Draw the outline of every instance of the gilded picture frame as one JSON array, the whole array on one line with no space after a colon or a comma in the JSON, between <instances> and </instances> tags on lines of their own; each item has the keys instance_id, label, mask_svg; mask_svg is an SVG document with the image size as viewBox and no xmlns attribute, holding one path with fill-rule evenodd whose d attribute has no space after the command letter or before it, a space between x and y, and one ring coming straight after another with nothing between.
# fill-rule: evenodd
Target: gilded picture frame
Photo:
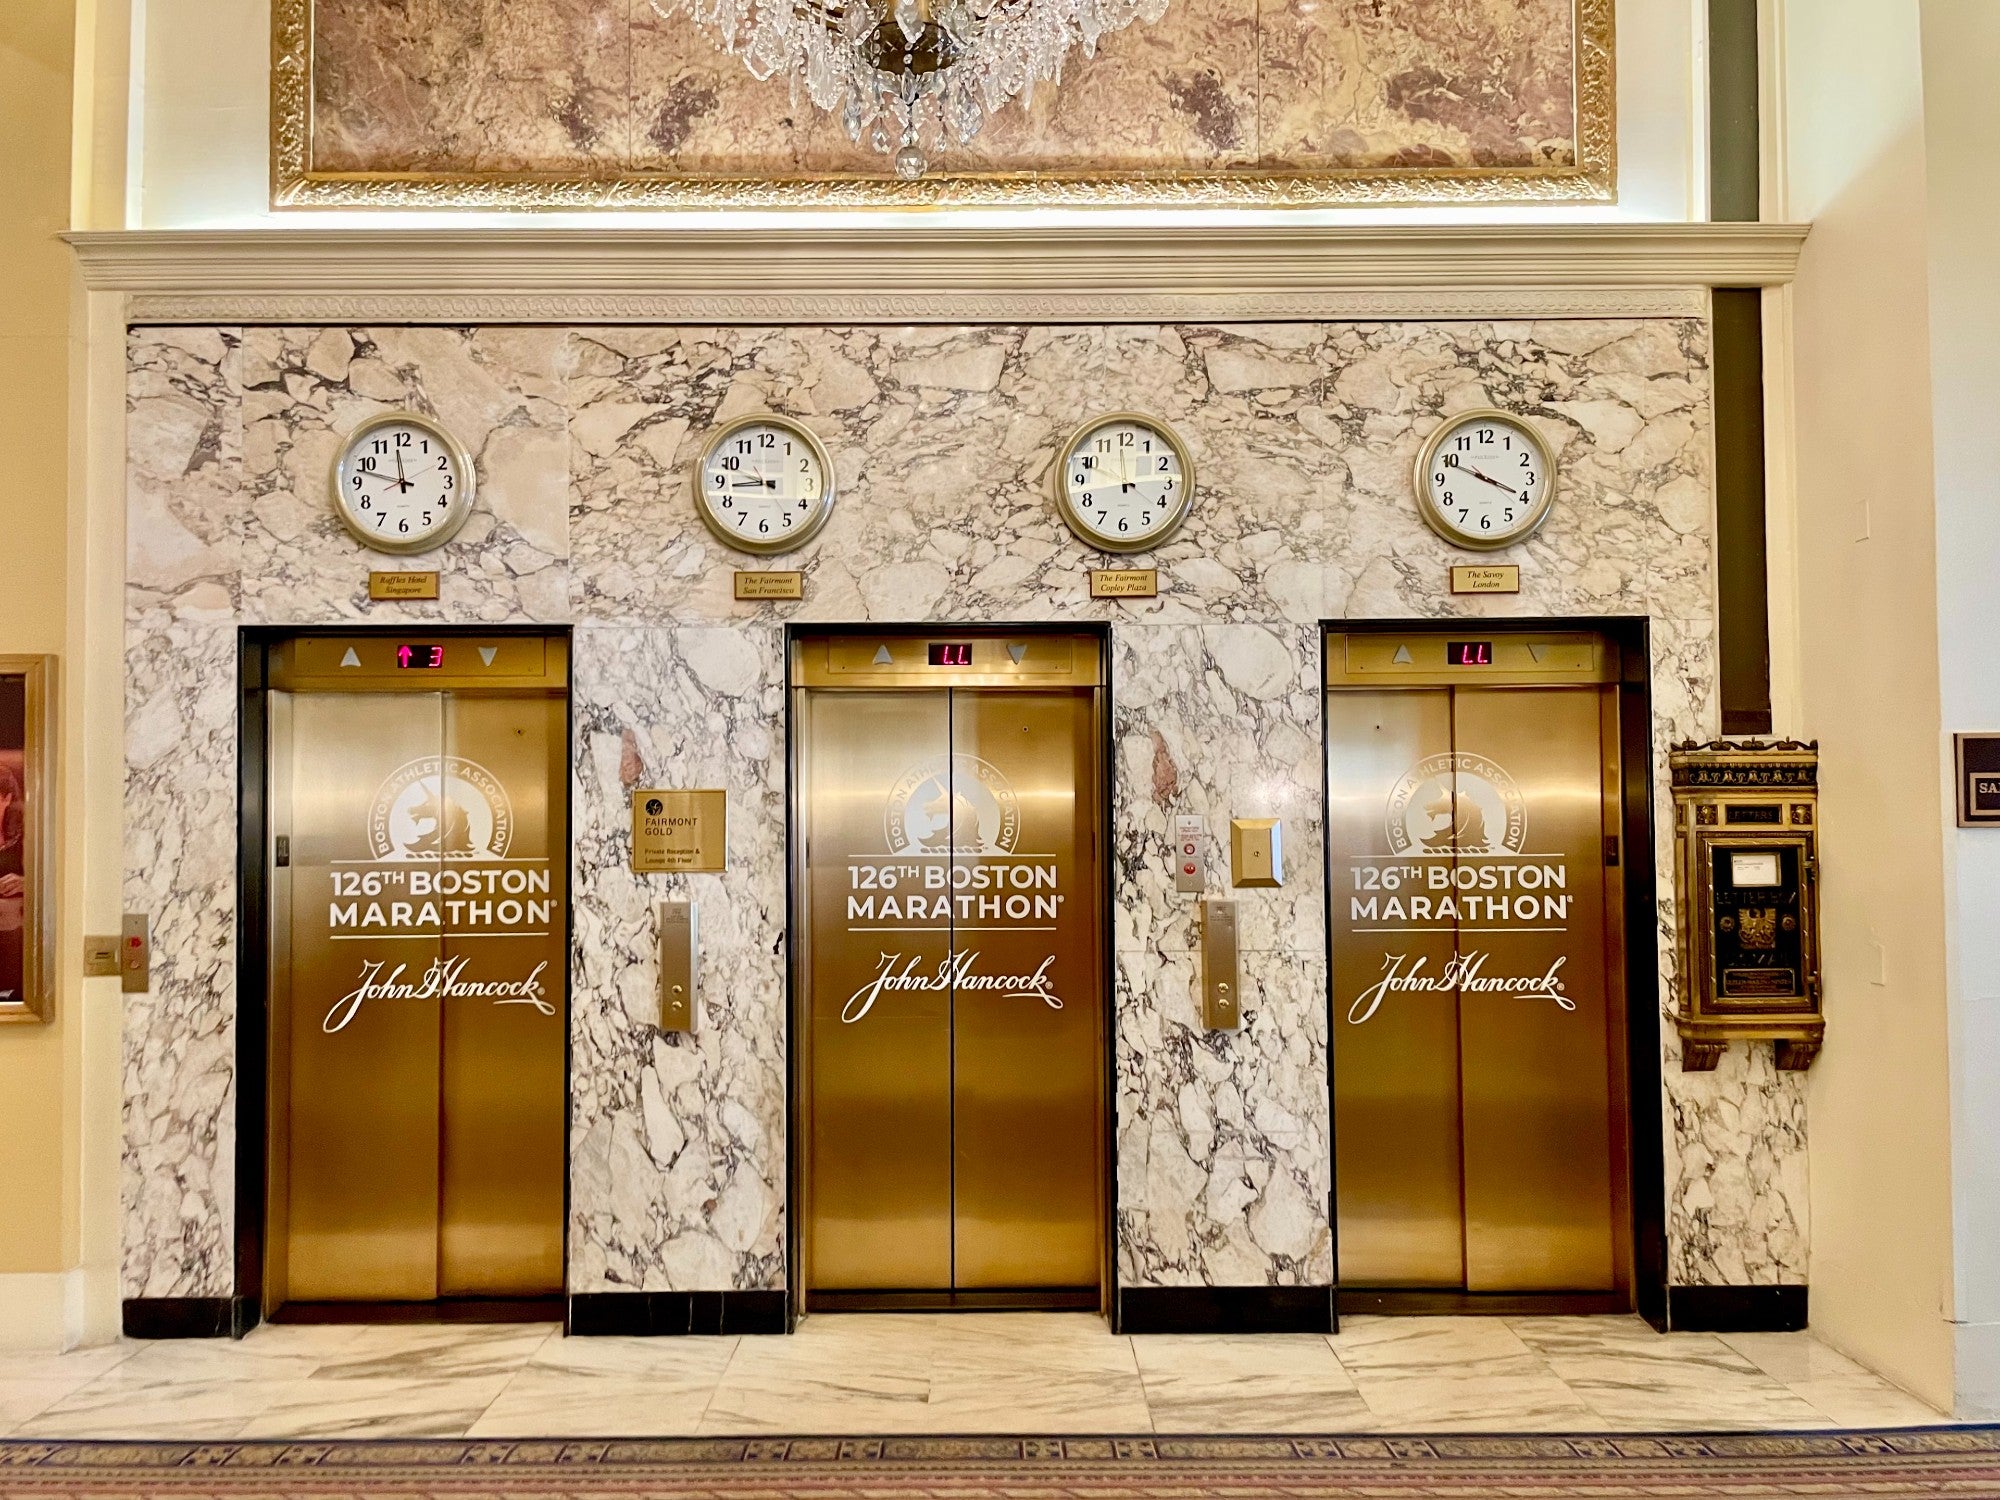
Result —
<instances>
[{"instance_id":1,"label":"gilded picture frame","mask_svg":"<svg viewBox=\"0 0 2000 1500\"><path fill-rule=\"evenodd\" d=\"M1617 198L1615 0L1572 0L1576 44L1573 74L1574 161L1558 166L1359 168L1291 172L1249 167L1218 173L1152 172L1117 175L1046 172L953 172L948 164L914 181L859 173L804 176L720 176L606 170L600 173L320 170L312 164L314 0L272 0L271 199L274 208L662 209L667 208L908 208L953 206L1264 207L1405 204L1609 202Z\"/></svg>"},{"instance_id":2,"label":"gilded picture frame","mask_svg":"<svg viewBox=\"0 0 2000 1500\"><path fill-rule=\"evenodd\" d=\"M54 728L54 696L57 665L54 655L0 655L0 1023L41 1023L51 1018L55 983L54 925L57 905L54 872L56 770Z\"/></svg>"}]
</instances>

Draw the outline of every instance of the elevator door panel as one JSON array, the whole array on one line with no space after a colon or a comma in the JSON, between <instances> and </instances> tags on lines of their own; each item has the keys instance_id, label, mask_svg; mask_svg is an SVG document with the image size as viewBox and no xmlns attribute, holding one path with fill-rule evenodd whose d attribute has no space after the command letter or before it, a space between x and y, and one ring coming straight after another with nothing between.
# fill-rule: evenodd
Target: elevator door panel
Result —
<instances>
[{"instance_id":1,"label":"elevator door panel","mask_svg":"<svg viewBox=\"0 0 2000 1500\"><path fill-rule=\"evenodd\" d=\"M952 693L953 802L998 813L993 828L953 842L953 953L964 974L953 995L954 1283L958 1288L1093 1287L1099 1278L1097 1141L1101 1111L1096 1006L1102 968L1095 917L1097 807L1092 767L1094 718L1091 693L954 689Z\"/></svg>"},{"instance_id":2,"label":"elevator door panel","mask_svg":"<svg viewBox=\"0 0 2000 1500\"><path fill-rule=\"evenodd\" d=\"M555 887L566 853L566 707L559 698L450 696L445 700L445 754L457 762L478 766L506 798L505 853L475 847L483 831L473 827L449 867L471 889L443 913L442 961L455 991L442 1001L438 1278L440 1296L516 1296L549 1293L561 1288L565 1161L563 1103L566 1087L561 987L567 928Z\"/></svg>"},{"instance_id":3,"label":"elevator door panel","mask_svg":"<svg viewBox=\"0 0 2000 1500\"><path fill-rule=\"evenodd\" d=\"M1417 820L1418 837L1391 840L1385 815L1412 769L1449 756L1452 729L1450 689L1415 689L1392 692L1341 692L1329 702L1329 827L1334 918L1334 1081L1339 1280L1372 1287L1459 1287L1464 1281L1458 1014L1455 990L1379 990L1391 976L1443 977L1454 954L1455 929L1450 921L1411 921L1387 907L1428 889L1430 869L1453 863L1449 841L1432 848L1423 841L1424 806L1399 808L1398 833ZM1434 795L1448 795L1449 780L1431 786Z\"/></svg>"},{"instance_id":4,"label":"elevator door panel","mask_svg":"<svg viewBox=\"0 0 2000 1500\"><path fill-rule=\"evenodd\" d=\"M1616 697L1592 648L1569 640L1502 647L1512 680L1501 686L1445 684L1439 643L1337 640L1328 705L1329 871L1334 992L1334 1099L1339 1277L1349 1287L1461 1289L1470 1292L1612 1292L1621 1286L1623 1099L1613 1064L1621 1052L1617 878L1606 866L1619 825ZM1533 677L1544 658L1584 680L1543 687ZM1373 685L1402 665L1420 680L1392 689Z\"/></svg>"},{"instance_id":5,"label":"elevator door panel","mask_svg":"<svg viewBox=\"0 0 2000 1500\"><path fill-rule=\"evenodd\" d=\"M951 1166L951 995L945 984L880 986L883 977L930 981L943 973L951 945L948 919L902 915L912 894L933 900L951 859L950 704L943 691L808 695L802 729L810 749L800 787L806 824L810 1046L808 1057L808 1285L832 1291L949 1287L952 1279Z\"/></svg>"},{"instance_id":6,"label":"elevator door panel","mask_svg":"<svg viewBox=\"0 0 2000 1500\"><path fill-rule=\"evenodd\" d=\"M1466 1232L1466 1287L1475 1291L1534 1289L1609 1290L1614 1282L1611 1169L1611 1105L1606 970L1600 688L1457 690L1453 741L1458 752L1510 771L1522 805L1521 853L1501 861L1514 870L1513 909L1500 921L1467 916L1458 943L1471 974L1460 996ZM1541 977L1549 984L1528 997L1478 988L1478 980L1495 976ZM1469 814L1458 821L1463 830L1482 823L1493 850L1505 843L1505 831ZM1466 772L1460 802L1478 801Z\"/></svg>"},{"instance_id":7,"label":"elevator door panel","mask_svg":"<svg viewBox=\"0 0 2000 1500\"><path fill-rule=\"evenodd\" d=\"M437 924L406 923L393 934L362 938L337 928L329 917L376 875L369 835L370 798L402 765L437 752L442 726L442 696L428 694L301 694L291 703L291 908L279 917L289 923L290 977L289 1060L287 1295L295 1300L425 1300L437 1296L440 1029L436 1005L353 1001L359 983L403 968L407 976L425 973L441 953ZM436 872L438 860L413 858L405 872Z\"/></svg>"}]
</instances>

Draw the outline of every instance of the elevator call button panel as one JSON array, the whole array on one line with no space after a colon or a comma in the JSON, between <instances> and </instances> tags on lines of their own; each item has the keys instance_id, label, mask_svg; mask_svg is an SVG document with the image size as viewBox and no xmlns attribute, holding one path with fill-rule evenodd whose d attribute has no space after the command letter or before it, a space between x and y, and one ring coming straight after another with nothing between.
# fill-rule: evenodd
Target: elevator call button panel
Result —
<instances>
[{"instance_id":1,"label":"elevator call button panel","mask_svg":"<svg viewBox=\"0 0 2000 1500\"><path fill-rule=\"evenodd\" d=\"M1775 1041L1779 1068L1797 1070L1811 1065L1822 1037L1817 919L1817 823L1816 748L1795 743L1715 742L1675 746L1670 755L1676 810L1678 956L1683 1006L1677 1017L1685 1070L1712 1069L1730 1040Z\"/></svg>"},{"instance_id":2,"label":"elevator call button panel","mask_svg":"<svg viewBox=\"0 0 2000 1500\"><path fill-rule=\"evenodd\" d=\"M1177 815L1174 821L1174 834L1172 850L1176 892L1199 894L1206 889L1206 820L1198 815Z\"/></svg>"}]
</instances>

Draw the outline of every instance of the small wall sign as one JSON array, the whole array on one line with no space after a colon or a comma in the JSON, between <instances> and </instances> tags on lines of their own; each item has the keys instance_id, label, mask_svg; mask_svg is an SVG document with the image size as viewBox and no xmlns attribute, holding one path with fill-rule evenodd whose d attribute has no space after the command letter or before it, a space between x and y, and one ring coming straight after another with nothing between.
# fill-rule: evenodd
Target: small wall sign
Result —
<instances>
[{"instance_id":1,"label":"small wall sign","mask_svg":"<svg viewBox=\"0 0 2000 1500\"><path fill-rule=\"evenodd\" d=\"M724 871L727 862L726 793L720 789L674 789L640 788L632 792L632 838L631 869L637 873L695 873Z\"/></svg>"},{"instance_id":2,"label":"small wall sign","mask_svg":"<svg viewBox=\"0 0 2000 1500\"><path fill-rule=\"evenodd\" d=\"M1150 598L1158 595L1157 569L1099 569L1090 571L1090 598Z\"/></svg>"},{"instance_id":3,"label":"small wall sign","mask_svg":"<svg viewBox=\"0 0 2000 1500\"><path fill-rule=\"evenodd\" d=\"M803 575L801 571L739 571L734 573L734 598L739 601L798 600L803 599Z\"/></svg>"},{"instance_id":4,"label":"small wall sign","mask_svg":"<svg viewBox=\"0 0 2000 1500\"><path fill-rule=\"evenodd\" d=\"M1963 733L1954 735L1957 788L1957 825L1961 827L2000 826L2000 734Z\"/></svg>"},{"instance_id":5,"label":"small wall sign","mask_svg":"<svg viewBox=\"0 0 2000 1500\"><path fill-rule=\"evenodd\" d=\"M1479 564L1475 565L1453 565L1450 569L1450 592L1455 595L1476 594L1518 594L1520 590L1520 569L1518 565Z\"/></svg>"},{"instance_id":6,"label":"small wall sign","mask_svg":"<svg viewBox=\"0 0 2000 1500\"><path fill-rule=\"evenodd\" d=\"M371 571L369 575L369 596L372 601L397 600L438 600L440 575L437 571Z\"/></svg>"}]
</instances>

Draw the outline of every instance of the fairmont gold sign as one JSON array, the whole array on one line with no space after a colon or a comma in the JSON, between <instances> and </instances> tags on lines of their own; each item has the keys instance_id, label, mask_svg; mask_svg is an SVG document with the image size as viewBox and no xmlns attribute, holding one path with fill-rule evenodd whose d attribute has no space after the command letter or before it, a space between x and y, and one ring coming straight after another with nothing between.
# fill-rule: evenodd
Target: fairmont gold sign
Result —
<instances>
[{"instance_id":1,"label":"fairmont gold sign","mask_svg":"<svg viewBox=\"0 0 2000 1500\"><path fill-rule=\"evenodd\" d=\"M369 575L369 598L374 601L393 600L438 600L440 575L435 571L371 571Z\"/></svg>"},{"instance_id":2,"label":"fairmont gold sign","mask_svg":"<svg viewBox=\"0 0 2000 1500\"><path fill-rule=\"evenodd\" d=\"M799 571L737 571L734 575L734 599L739 600L799 600L803 598L803 574Z\"/></svg>"},{"instance_id":3,"label":"fairmont gold sign","mask_svg":"<svg viewBox=\"0 0 2000 1500\"><path fill-rule=\"evenodd\" d=\"M1453 565L1450 570L1450 592L1455 595L1476 594L1518 594L1520 590L1520 569L1518 565L1482 565Z\"/></svg>"},{"instance_id":4,"label":"fairmont gold sign","mask_svg":"<svg viewBox=\"0 0 2000 1500\"><path fill-rule=\"evenodd\" d=\"M631 869L637 873L721 872L727 867L726 792L720 789L680 790L639 788L633 791Z\"/></svg>"},{"instance_id":5,"label":"fairmont gold sign","mask_svg":"<svg viewBox=\"0 0 2000 1500\"><path fill-rule=\"evenodd\" d=\"M1090 571L1090 598L1148 598L1157 596L1157 569L1099 569Z\"/></svg>"}]
</instances>

